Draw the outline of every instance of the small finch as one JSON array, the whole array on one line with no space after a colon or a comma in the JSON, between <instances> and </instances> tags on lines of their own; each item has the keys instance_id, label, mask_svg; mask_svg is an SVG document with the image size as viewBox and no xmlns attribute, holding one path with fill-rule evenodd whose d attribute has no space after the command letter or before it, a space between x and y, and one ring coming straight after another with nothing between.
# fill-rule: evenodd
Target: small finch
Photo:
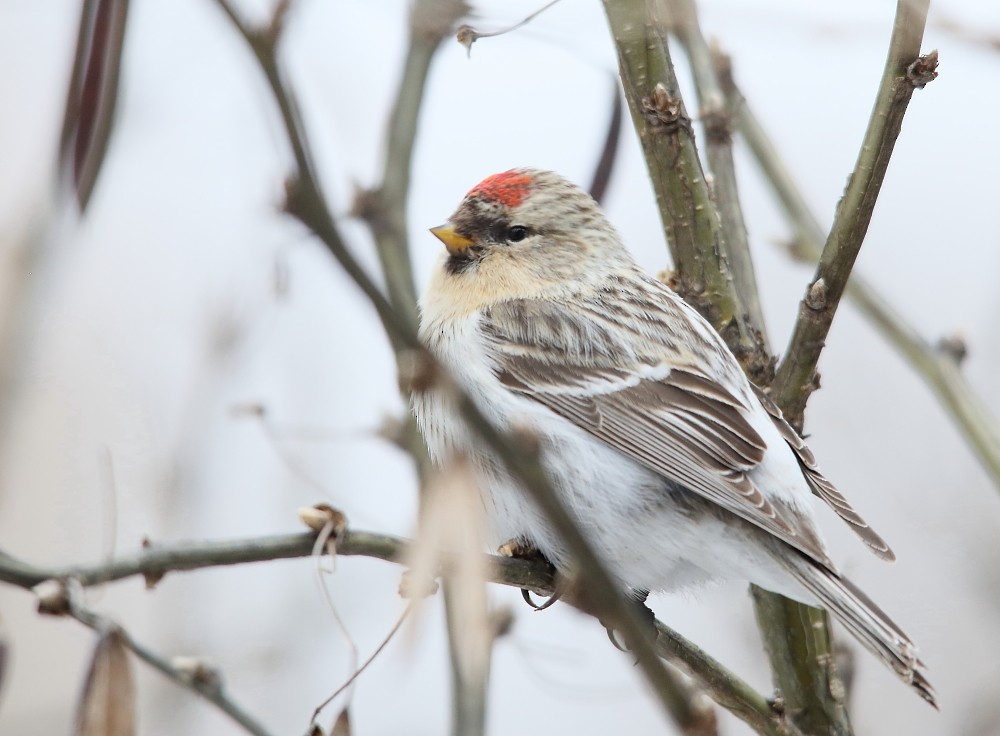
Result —
<instances>
[{"instance_id":1,"label":"small finch","mask_svg":"<svg viewBox=\"0 0 1000 736\"><path fill-rule=\"evenodd\" d=\"M554 488L610 571L626 589L637 592L678 590L713 580L739 578L807 604L821 606L931 704L936 702L913 643L872 601L836 571L817 528L811 496L820 497L881 559L894 560L894 554L819 470L813 455L766 394L749 382L732 353L710 324L669 288L640 270L591 196L555 173L517 168L485 179L468 193L446 225L431 229L448 250L421 300L421 339L480 409L500 430L530 429L538 439L541 462ZM440 462L457 452L471 460L495 540L515 540L538 549L558 569L569 570L573 561L558 536L495 455L465 426L447 392L432 388L413 394L414 411L433 460Z\"/></svg>"}]
</instances>

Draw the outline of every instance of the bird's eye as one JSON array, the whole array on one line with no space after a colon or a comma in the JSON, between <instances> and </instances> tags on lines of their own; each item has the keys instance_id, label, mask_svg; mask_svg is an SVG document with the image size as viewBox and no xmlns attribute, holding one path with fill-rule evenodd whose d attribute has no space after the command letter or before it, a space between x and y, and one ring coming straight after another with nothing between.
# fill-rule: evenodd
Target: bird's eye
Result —
<instances>
[{"instance_id":1,"label":"bird's eye","mask_svg":"<svg viewBox=\"0 0 1000 736\"><path fill-rule=\"evenodd\" d=\"M507 241L513 243L523 241L528 235L528 229L523 226L516 225L509 228L506 235Z\"/></svg>"}]
</instances>

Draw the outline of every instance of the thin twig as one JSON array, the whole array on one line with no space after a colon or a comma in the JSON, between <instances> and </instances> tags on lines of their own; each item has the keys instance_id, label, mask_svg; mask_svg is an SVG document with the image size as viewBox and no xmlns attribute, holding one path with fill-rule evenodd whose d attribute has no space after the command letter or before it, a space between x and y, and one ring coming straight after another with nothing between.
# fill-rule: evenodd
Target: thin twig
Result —
<instances>
[{"instance_id":1,"label":"thin twig","mask_svg":"<svg viewBox=\"0 0 1000 736\"><path fill-rule=\"evenodd\" d=\"M402 69L402 76L388 120L385 157L380 185L359 194L352 209L353 213L363 218L372 232L386 282L390 301L397 311L406 315L413 324L417 322L416 297L410 260L406 224L406 206L408 199L414 143L430 65L443 40L448 37L455 22L469 11L464 0L417 0L410 9L408 46Z\"/></svg>"},{"instance_id":2,"label":"thin twig","mask_svg":"<svg viewBox=\"0 0 1000 736\"><path fill-rule=\"evenodd\" d=\"M926 22L929 0L898 0L893 31L882 79L858 158L844 195L839 204L815 274L800 305L798 320L771 388L771 394L792 424L801 430L804 408L815 385L815 369L827 335L855 261L864 239L906 109L915 89L920 88L936 76L937 52L920 57L920 47Z\"/></svg>"},{"instance_id":3,"label":"thin twig","mask_svg":"<svg viewBox=\"0 0 1000 736\"><path fill-rule=\"evenodd\" d=\"M295 173L289 178L286 188L286 210L314 232L330 253L373 305L391 341L406 348L419 349L420 345L416 337L416 321L411 315L396 312L389 300L349 251L327 206L312 159L296 101L289 87L284 81L275 53L280 34L252 29L238 15L228 0L215 0L247 43L259 64L278 107L295 162Z\"/></svg>"},{"instance_id":4,"label":"thin twig","mask_svg":"<svg viewBox=\"0 0 1000 736\"><path fill-rule=\"evenodd\" d=\"M326 522L317 535L313 548L313 557L315 561L315 579L321 594L333 618L336 627L348 651L348 671L357 674L359 653L357 645L336 606L330 588L324 575L327 571L323 565L325 554L329 552L332 563L328 571L332 574L335 570L336 539L337 524L331 515L330 519ZM344 709L349 708L353 694L352 688L345 699ZM333 699L334 695L318 707L313 716L313 722L322 708ZM354 678L352 677L344 687L348 687Z\"/></svg>"},{"instance_id":5,"label":"thin twig","mask_svg":"<svg viewBox=\"0 0 1000 736\"><path fill-rule=\"evenodd\" d=\"M312 715L311 723L315 723L321 712L342 693L353 685L357 679L377 658L391 641L399 630L412 610L412 600L404 609L390 630L368 658L358 667L354 670L347 680L322 702L317 706Z\"/></svg>"},{"instance_id":6,"label":"thin twig","mask_svg":"<svg viewBox=\"0 0 1000 736\"><path fill-rule=\"evenodd\" d=\"M123 643L141 659L179 686L197 694L218 708L249 733L255 736L272 736L269 732L227 695L217 673L211 671L210 676L203 676L199 673L194 674L177 668L166 659L140 643L117 623L73 601L72 595L69 615L99 633L115 628L121 632Z\"/></svg>"},{"instance_id":7,"label":"thin twig","mask_svg":"<svg viewBox=\"0 0 1000 736\"><path fill-rule=\"evenodd\" d=\"M596 202L602 203L608 187L618 155L623 113L620 91L615 80L612 86L612 111L600 156L587 191Z\"/></svg>"},{"instance_id":8,"label":"thin twig","mask_svg":"<svg viewBox=\"0 0 1000 736\"><path fill-rule=\"evenodd\" d=\"M148 580L162 578L166 573L273 560L311 557L317 536L311 532L209 542L183 542L153 545L104 563L47 568L31 565L0 551L0 580L28 590L47 580L73 581L84 587L140 576ZM766 699L738 677L679 634L657 621L656 653L684 669L711 698L762 733L795 736L795 730L780 719ZM490 582L530 590L540 596L549 596L556 590L552 567L541 561L485 555ZM411 541L390 535L346 529L336 539L336 554L343 556L361 556L399 563L406 559ZM166 674L177 671L161 660ZM448 554L440 556L445 567L450 564Z\"/></svg>"},{"instance_id":9,"label":"thin twig","mask_svg":"<svg viewBox=\"0 0 1000 736\"><path fill-rule=\"evenodd\" d=\"M463 25L458 28L456 34L456 38L466 49L468 55L471 55L471 48L474 43L481 38L497 37L509 33L518 29L531 22L535 18L559 2L559 0L552 0L537 10L533 12L512 26L499 30L491 32L480 32L468 25Z\"/></svg>"},{"instance_id":10,"label":"thin twig","mask_svg":"<svg viewBox=\"0 0 1000 736\"><path fill-rule=\"evenodd\" d=\"M909 364L933 391L973 450L984 469L990 474L996 486L1000 490L1000 429L995 418L986 409L986 404L974 391L953 356L939 349L926 339L861 276L854 271L847 285L846 295L904 357ZM739 131L748 144L754 157L772 188L793 230L794 251L797 256L815 261L819 258L824 240L822 229L773 143L734 82L730 73L724 77L727 95L736 106ZM728 70L728 59L719 54L715 63Z\"/></svg>"}]
</instances>

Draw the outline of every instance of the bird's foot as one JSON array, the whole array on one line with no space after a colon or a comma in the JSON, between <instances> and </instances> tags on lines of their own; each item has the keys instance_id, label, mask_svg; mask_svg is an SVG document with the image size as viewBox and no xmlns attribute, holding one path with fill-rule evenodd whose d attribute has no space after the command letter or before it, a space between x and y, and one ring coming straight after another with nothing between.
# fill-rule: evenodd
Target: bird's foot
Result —
<instances>
[{"instance_id":1,"label":"bird's foot","mask_svg":"<svg viewBox=\"0 0 1000 736\"><path fill-rule=\"evenodd\" d=\"M554 567L541 551L521 536L503 543L496 552L501 556L534 562L541 562L554 569ZM522 596L526 603L537 611L544 610L548 608L558 601L566 591L566 585L563 578L554 571L555 591L540 605L533 600L531 591L527 589L521 589Z\"/></svg>"},{"instance_id":2,"label":"bird's foot","mask_svg":"<svg viewBox=\"0 0 1000 736\"><path fill-rule=\"evenodd\" d=\"M635 606L643 622L643 627L650 638L655 641L657 635L655 614L646 604L649 594L648 590L631 589L629 597L629 601L631 605ZM618 640L614 626L609 625L601 619L601 623L605 628L609 639L614 647L623 652L627 652L628 648Z\"/></svg>"}]
</instances>

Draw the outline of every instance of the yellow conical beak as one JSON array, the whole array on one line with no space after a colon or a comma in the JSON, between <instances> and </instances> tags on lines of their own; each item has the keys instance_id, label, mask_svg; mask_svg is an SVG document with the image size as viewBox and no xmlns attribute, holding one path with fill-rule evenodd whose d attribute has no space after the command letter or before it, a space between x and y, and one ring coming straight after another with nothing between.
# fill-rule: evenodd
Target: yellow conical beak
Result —
<instances>
[{"instance_id":1,"label":"yellow conical beak","mask_svg":"<svg viewBox=\"0 0 1000 736\"><path fill-rule=\"evenodd\" d=\"M431 228L430 232L440 240L442 241L449 253L454 256L458 256L464 254L474 241L457 233L449 223L438 227Z\"/></svg>"}]
</instances>

